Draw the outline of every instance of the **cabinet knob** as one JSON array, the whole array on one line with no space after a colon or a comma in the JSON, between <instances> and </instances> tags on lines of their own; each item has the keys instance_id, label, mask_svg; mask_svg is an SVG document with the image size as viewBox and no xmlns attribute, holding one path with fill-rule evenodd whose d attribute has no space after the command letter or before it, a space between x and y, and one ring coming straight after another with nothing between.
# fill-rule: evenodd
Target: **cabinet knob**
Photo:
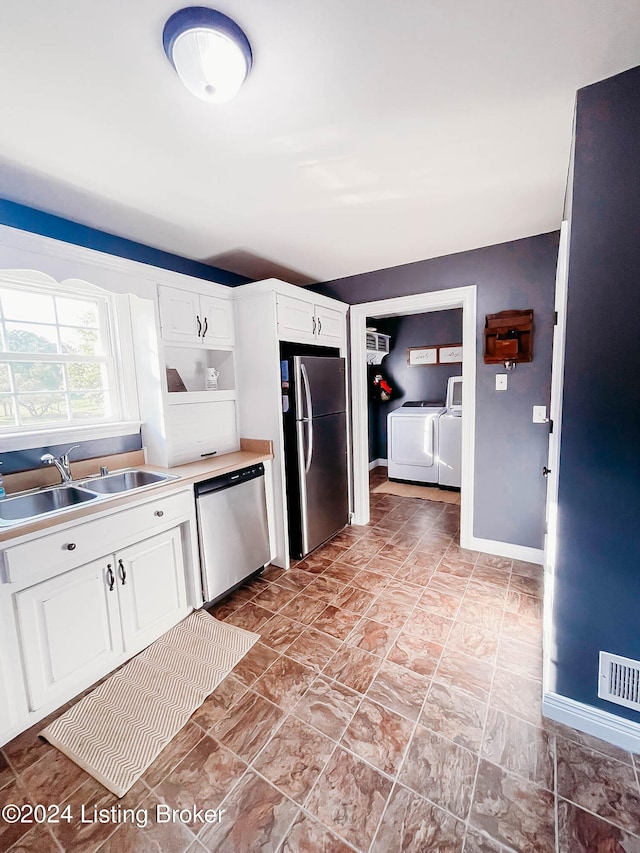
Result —
<instances>
[{"instance_id":1,"label":"cabinet knob","mask_svg":"<svg viewBox=\"0 0 640 853\"><path fill-rule=\"evenodd\" d=\"M157 517L163 517L164 513L164 511L162 510L156 510L153 514Z\"/></svg>"},{"instance_id":2,"label":"cabinet knob","mask_svg":"<svg viewBox=\"0 0 640 853\"><path fill-rule=\"evenodd\" d=\"M70 551L74 551L77 547L76 543L72 542L65 544L65 546L66 550Z\"/></svg>"}]
</instances>

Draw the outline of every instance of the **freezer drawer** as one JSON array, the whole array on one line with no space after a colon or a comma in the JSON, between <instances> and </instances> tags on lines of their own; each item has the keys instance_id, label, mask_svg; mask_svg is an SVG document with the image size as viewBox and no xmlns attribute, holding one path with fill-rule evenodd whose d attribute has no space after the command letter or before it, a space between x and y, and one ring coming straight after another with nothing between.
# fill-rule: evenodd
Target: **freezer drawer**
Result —
<instances>
[{"instance_id":1,"label":"freezer drawer","mask_svg":"<svg viewBox=\"0 0 640 853\"><path fill-rule=\"evenodd\" d=\"M270 554L263 466L259 465L196 485L196 502L204 600L209 601L216 600L270 561Z\"/></svg>"}]
</instances>

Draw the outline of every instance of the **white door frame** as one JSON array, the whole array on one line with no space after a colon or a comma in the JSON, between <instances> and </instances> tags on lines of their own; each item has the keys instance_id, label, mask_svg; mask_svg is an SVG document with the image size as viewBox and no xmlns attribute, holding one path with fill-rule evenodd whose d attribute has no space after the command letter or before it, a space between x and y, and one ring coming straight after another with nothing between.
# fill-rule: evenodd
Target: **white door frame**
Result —
<instances>
[{"instance_id":1,"label":"white door frame","mask_svg":"<svg viewBox=\"0 0 640 853\"><path fill-rule=\"evenodd\" d=\"M460 543L462 547L473 548L473 509L474 487L476 357L476 315L477 291L476 284L462 287L358 304L350 306L351 384L351 401L353 446L353 523L361 525L369 523L368 409L366 349L366 317L387 317L459 308L463 308L463 360L462 365L463 387L461 496L461 530Z\"/></svg>"}]
</instances>

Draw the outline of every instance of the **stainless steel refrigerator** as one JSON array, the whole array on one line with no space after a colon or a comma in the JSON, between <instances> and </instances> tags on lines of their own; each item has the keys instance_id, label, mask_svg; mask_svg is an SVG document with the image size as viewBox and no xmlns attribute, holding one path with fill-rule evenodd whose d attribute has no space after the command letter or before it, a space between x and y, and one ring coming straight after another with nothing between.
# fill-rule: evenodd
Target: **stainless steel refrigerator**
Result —
<instances>
[{"instance_id":1,"label":"stainless steel refrigerator","mask_svg":"<svg viewBox=\"0 0 640 853\"><path fill-rule=\"evenodd\" d=\"M332 537L349 522L345 360L341 358L309 356L292 356L282 362L283 403L290 552L292 557L301 558Z\"/></svg>"}]
</instances>

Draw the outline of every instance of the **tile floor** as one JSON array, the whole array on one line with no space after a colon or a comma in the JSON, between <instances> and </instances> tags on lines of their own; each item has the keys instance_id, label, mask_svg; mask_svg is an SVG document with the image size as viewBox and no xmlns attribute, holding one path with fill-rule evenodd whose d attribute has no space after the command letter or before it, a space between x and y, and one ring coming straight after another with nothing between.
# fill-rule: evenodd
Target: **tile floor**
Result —
<instances>
[{"instance_id":1,"label":"tile floor","mask_svg":"<svg viewBox=\"0 0 640 853\"><path fill-rule=\"evenodd\" d=\"M371 525L347 530L287 573L273 567L212 609L214 616L261 633L261 640L197 712L123 800L118 801L60 753L36 737L42 723L4 747L0 753L0 803L70 804L73 822L34 826L0 823L0 850L26 851L165 851L171 853L214 851L312 853L435 851L442 853L529 853L640 853L640 758L574 731L544 721L540 712L541 573L539 567L458 548L459 507L418 499L373 494ZM80 808L142 808L152 816L157 803L227 809L220 824L79 823Z\"/></svg>"}]
</instances>

